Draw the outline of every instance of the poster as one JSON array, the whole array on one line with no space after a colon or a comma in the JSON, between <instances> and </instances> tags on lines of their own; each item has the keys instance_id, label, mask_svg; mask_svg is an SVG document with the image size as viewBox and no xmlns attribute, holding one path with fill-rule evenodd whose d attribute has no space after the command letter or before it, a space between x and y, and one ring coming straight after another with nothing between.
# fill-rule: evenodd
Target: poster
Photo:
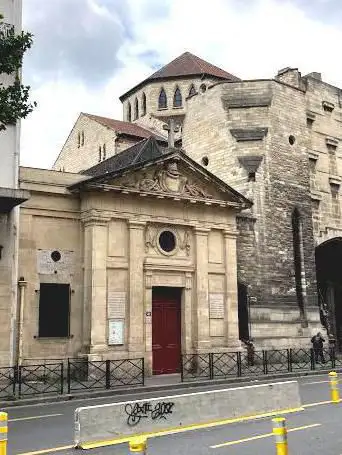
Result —
<instances>
[{"instance_id":1,"label":"poster","mask_svg":"<svg viewBox=\"0 0 342 455\"><path fill-rule=\"evenodd\" d=\"M109 320L108 323L108 344L111 345L123 345L124 343L124 320Z\"/></svg>"}]
</instances>

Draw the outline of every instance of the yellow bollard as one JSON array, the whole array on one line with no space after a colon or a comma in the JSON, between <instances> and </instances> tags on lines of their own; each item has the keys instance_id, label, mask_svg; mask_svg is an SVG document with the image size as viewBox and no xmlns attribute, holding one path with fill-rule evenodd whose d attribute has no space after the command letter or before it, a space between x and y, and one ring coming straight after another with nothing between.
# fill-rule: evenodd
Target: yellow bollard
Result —
<instances>
[{"instance_id":1,"label":"yellow bollard","mask_svg":"<svg viewBox=\"0 0 342 455\"><path fill-rule=\"evenodd\" d=\"M334 371L333 371L329 373L330 382L331 396L331 401L334 403L339 403L340 401L339 395L338 380L338 376L336 372Z\"/></svg>"},{"instance_id":2,"label":"yellow bollard","mask_svg":"<svg viewBox=\"0 0 342 455\"><path fill-rule=\"evenodd\" d=\"M8 417L7 413L1 412L0 413L0 455L6 455L7 453L7 438L8 426L7 428L8 422Z\"/></svg>"},{"instance_id":3,"label":"yellow bollard","mask_svg":"<svg viewBox=\"0 0 342 455\"><path fill-rule=\"evenodd\" d=\"M273 433L275 437L276 445L276 455L288 455L287 429L286 428L286 419L284 418L275 418L271 421L273 421Z\"/></svg>"},{"instance_id":4,"label":"yellow bollard","mask_svg":"<svg viewBox=\"0 0 342 455\"><path fill-rule=\"evenodd\" d=\"M141 437L136 437L132 438L129 442L129 446L130 454L135 454L146 455L147 444L147 440L146 437L140 436Z\"/></svg>"}]
</instances>

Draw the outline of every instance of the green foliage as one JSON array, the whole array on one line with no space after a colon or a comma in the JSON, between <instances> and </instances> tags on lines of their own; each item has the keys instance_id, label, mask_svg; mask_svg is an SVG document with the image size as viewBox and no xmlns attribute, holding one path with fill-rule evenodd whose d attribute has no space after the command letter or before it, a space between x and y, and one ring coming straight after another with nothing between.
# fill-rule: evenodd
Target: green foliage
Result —
<instances>
[{"instance_id":1,"label":"green foliage","mask_svg":"<svg viewBox=\"0 0 342 455\"><path fill-rule=\"evenodd\" d=\"M20 34L16 34L13 26L8 26L4 23L0 22L0 74L5 74L9 76L14 74L14 81L11 85L0 83L0 130L6 129L6 126L15 124L18 119L25 118L28 114L32 112L37 103L29 103L29 93L30 87L22 85L20 81L20 70L22 66L23 58L24 54L31 46L33 42L31 33L20 32ZM3 17L0 14L0 21Z\"/></svg>"}]
</instances>

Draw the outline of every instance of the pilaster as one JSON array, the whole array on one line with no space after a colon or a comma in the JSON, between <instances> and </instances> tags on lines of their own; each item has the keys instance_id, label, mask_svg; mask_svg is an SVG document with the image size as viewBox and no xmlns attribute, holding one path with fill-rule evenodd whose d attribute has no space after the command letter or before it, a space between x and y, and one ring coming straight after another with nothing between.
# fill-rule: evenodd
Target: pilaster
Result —
<instances>
[{"instance_id":1,"label":"pilaster","mask_svg":"<svg viewBox=\"0 0 342 455\"><path fill-rule=\"evenodd\" d=\"M195 231L196 259L196 282L195 311L193 324L194 328L194 347L200 349L207 349L210 345L209 318L208 289L208 235L211 229L200 228L196 228Z\"/></svg>"},{"instance_id":2,"label":"pilaster","mask_svg":"<svg viewBox=\"0 0 342 455\"><path fill-rule=\"evenodd\" d=\"M145 222L129 221L129 337L128 348L130 352L141 352L144 348L144 279L143 263L144 257L144 231L146 223Z\"/></svg>"},{"instance_id":3,"label":"pilaster","mask_svg":"<svg viewBox=\"0 0 342 455\"><path fill-rule=\"evenodd\" d=\"M84 266L85 272L85 302L83 319L84 345L89 347L89 354L100 352L107 348L107 269L106 264L108 243L108 226L109 218L97 215L95 216L90 216L84 219L85 231L85 252L84 256L85 260Z\"/></svg>"}]
</instances>

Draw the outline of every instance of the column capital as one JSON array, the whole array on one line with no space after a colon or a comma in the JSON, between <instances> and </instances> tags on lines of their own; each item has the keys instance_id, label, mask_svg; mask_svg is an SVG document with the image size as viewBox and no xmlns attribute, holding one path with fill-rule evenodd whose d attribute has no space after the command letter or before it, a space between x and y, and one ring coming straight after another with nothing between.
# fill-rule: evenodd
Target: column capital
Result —
<instances>
[{"instance_id":1,"label":"column capital","mask_svg":"<svg viewBox=\"0 0 342 455\"><path fill-rule=\"evenodd\" d=\"M195 226L194 229L195 234L198 235L208 235L211 230L210 228L207 228L199 226Z\"/></svg>"},{"instance_id":2,"label":"column capital","mask_svg":"<svg viewBox=\"0 0 342 455\"><path fill-rule=\"evenodd\" d=\"M28 283L27 281L23 280L19 280L18 282L18 286L21 287L26 287Z\"/></svg>"},{"instance_id":3,"label":"column capital","mask_svg":"<svg viewBox=\"0 0 342 455\"><path fill-rule=\"evenodd\" d=\"M145 221L133 220L128 220L128 224L130 229L144 229L147 223Z\"/></svg>"},{"instance_id":4,"label":"column capital","mask_svg":"<svg viewBox=\"0 0 342 455\"><path fill-rule=\"evenodd\" d=\"M233 240L237 238L239 234L240 233L236 230L225 230L223 231L225 239L231 239Z\"/></svg>"},{"instance_id":5,"label":"column capital","mask_svg":"<svg viewBox=\"0 0 342 455\"><path fill-rule=\"evenodd\" d=\"M91 225L96 225L105 226L111 219L111 217L106 214L96 210L92 210L81 215L81 220L86 226Z\"/></svg>"}]
</instances>

